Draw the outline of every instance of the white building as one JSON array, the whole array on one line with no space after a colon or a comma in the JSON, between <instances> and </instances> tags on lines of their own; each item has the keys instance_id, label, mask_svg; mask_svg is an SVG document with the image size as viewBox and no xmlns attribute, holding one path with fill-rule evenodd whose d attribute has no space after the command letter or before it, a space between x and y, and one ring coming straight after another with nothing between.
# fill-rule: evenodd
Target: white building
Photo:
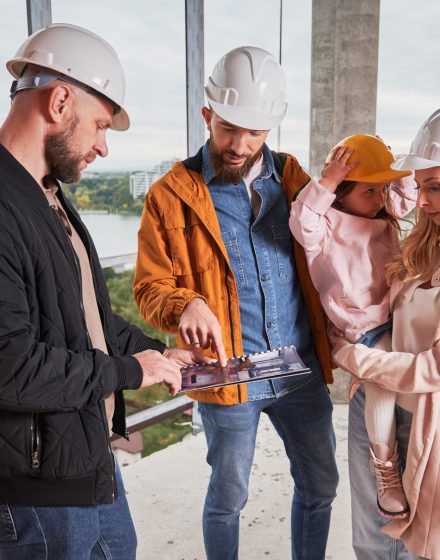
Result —
<instances>
[{"instance_id":1,"label":"white building","mask_svg":"<svg viewBox=\"0 0 440 560\"><path fill-rule=\"evenodd\" d=\"M134 199L144 197L149 188L151 184L154 180L156 176L153 171L146 171L144 172L140 172L130 175L130 192L133 198Z\"/></svg>"},{"instance_id":2,"label":"white building","mask_svg":"<svg viewBox=\"0 0 440 560\"><path fill-rule=\"evenodd\" d=\"M179 159L174 158L169 160L164 160L149 170L142 172L135 173L130 176L130 192L134 200L135 199L144 197L152 183L166 173L167 173L171 166Z\"/></svg>"}]
</instances>

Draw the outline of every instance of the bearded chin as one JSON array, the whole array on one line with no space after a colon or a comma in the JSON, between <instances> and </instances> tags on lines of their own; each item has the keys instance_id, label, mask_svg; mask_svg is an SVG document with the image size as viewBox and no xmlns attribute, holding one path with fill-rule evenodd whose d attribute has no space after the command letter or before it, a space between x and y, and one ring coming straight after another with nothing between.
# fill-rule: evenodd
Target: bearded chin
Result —
<instances>
[{"instance_id":1,"label":"bearded chin","mask_svg":"<svg viewBox=\"0 0 440 560\"><path fill-rule=\"evenodd\" d=\"M80 171L79 167L83 158L73 153L71 149L72 137L78 123L78 120L75 116L70 122L66 130L47 136L45 143L45 160L47 164L50 176L66 184L73 183L79 180L80 176Z\"/></svg>"},{"instance_id":2,"label":"bearded chin","mask_svg":"<svg viewBox=\"0 0 440 560\"><path fill-rule=\"evenodd\" d=\"M223 152L218 151L211 137L209 144L209 152L212 165L217 179L224 183L231 183L235 185L240 183L240 181L248 175L253 166L260 158L263 150L263 146L253 155L247 156L244 162L241 166L232 166L224 162L223 157Z\"/></svg>"}]
</instances>

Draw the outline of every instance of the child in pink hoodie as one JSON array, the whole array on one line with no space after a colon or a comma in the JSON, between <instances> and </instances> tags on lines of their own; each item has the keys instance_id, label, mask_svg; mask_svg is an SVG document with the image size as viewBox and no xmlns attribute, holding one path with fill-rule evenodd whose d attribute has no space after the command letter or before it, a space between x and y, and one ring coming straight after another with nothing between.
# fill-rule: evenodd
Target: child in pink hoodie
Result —
<instances>
[{"instance_id":1,"label":"child in pink hoodie","mask_svg":"<svg viewBox=\"0 0 440 560\"><path fill-rule=\"evenodd\" d=\"M313 179L302 189L293 203L289 222L292 233L305 250L312 280L329 319L338 332L351 342L362 343L370 347L385 345L391 327L389 288L386 283L385 268L399 250L398 238L399 226L398 220L414 208L416 201L415 184L413 180L407 181L405 192L403 178L412 173L392 170L389 166L395 161L392 153L378 137L362 134L344 138L330 153L319 181ZM367 383L364 387L366 399L365 420L370 442L370 449L376 473L379 511L385 518L404 517L408 515L408 505L401 484L400 466L395 439L395 393L381 388L377 384Z\"/></svg>"}]
</instances>

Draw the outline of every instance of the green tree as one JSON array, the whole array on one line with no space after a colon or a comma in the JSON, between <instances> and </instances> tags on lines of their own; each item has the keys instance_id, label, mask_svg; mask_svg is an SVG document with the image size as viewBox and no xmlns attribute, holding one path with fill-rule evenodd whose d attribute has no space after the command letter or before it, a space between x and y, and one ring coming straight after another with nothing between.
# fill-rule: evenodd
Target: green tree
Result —
<instances>
[{"instance_id":1,"label":"green tree","mask_svg":"<svg viewBox=\"0 0 440 560\"><path fill-rule=\"evenodd\" d=\"M79 209L90 209L91 205L91 199L90 194L86 188L84 187L79 187L76 191L75 196L76 200L76 204Z\"/></svg>"},{"instance_id":2,"label":"green tree","mask_svg":"<svg viewBox=\"0 0 440 560\"><path fill-rule=\"evenodd\" d=\"M175 336L164 333L146 324L139 312L133 298L132 289L134 274L133 270L117 273L112 268L106 268L104 272L110 295L113 310L129 322L139 327L144 333L153 338L160 339L169 346L175 346ZM143 457L179 441L191 431L191 423L189 418L182 413L163 421L141 431L144 444ZM127 415L132 414L170 399L167 387L161 384L135 391L126 391L125 395L127 402Z\"/></svg>"},{"instance_id":3,"label":"green tree","mask_svg":"<svg viewBox=\"0 0 440 560\"><path fill-rule=\"evenodd\" d=\"M121 184L114 190L113 195L113 207L119 209L128 208L133 201L132 195L130 194L128 186L124 184Z\"/></svg>"}]
</instances>

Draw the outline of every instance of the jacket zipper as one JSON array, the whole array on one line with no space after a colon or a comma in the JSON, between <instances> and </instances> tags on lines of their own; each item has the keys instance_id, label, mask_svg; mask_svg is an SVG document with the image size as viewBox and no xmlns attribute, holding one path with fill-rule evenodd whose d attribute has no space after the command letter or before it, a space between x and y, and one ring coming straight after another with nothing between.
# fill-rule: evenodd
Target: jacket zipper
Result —
<instances>
[{"instance_id":1,"label":"jacket zipper","mask_svg":"<svg viewBox=\"0 0 440 560\"><path fill-rule=\"evenodd\" d=\"M115 486L114 469L115 469L109 434L109 427L105 410L105 404L103 401L100 407L107 443L107 447L109 454L112 491L112 500L115 501ZM79 280L80 294L80 305L82 312L84 323L84 328L85 328L90 349L93 348L92 342L87 327L85 316L85 311L83 305L82 285L80 268L78 264L76 255L72 243L69 237L69 242L72 250L75 264ZM102 307L97 297L98 292L97 292L94 278L92 270L92 278L94 285L95 296L97 300L97 304L99 309L103 331L106 344L109 348L107 333L103 319L104 316ZM92 268L91 262L90 267ZM89 251L87 251L88 255Z\"/></svg>"},{"instance_id":2,"label":"jacket zipper","mask_svg":"<svg viewBox=\"0 0 440 560\"><path fill-rule=\"evenodd\" d=\"M31 420L31 470L34 472L38 471L40 466L41 439L39 429L39 415L33 412Z\"/></svg>"},{"instance_id":3,"label":"jacket zipper","mask_svg":"<svg viewBox=\"0 0 440 560\"><path fill-rule=\"evenodd\" d=\"M105 433L107 444L107 448L109 455L112 491L112 499L114 502L116 493L114 471L115 473L114 456L111 447L109 432L109 428L105 408L105 404L103 401L100 407ZM92 279L97 303L100 315L102 327L104 335L104 339L109 350L111 349L111 345L109 344L104 319L104 314L101 303L98 299L98 292L96 287L94 274L93 273L92 264L90 261L90 266L92 273ZM90 336L87 329L84 310L82 301L82 288L81 275L72 243L69 238L70 245L74 254L74 259L79 278L80 292L81 299L80 300L81 307L90 348L93 348ZM83 241L87 254L90 255L90 251L85 242ZM77 227L82 227L81 222L76 219L74 215L75 220L77 223ZM128 440L128 434L126 429L125 432L125 436Z\"/></svg>"},{"instance_id":4,"label":"jacket zipper","mask_svg":"<svg viewBox=\"0 0 440 560\"><path fill-rule=\"evenodd\" d=\"M114 502L116 493L114 471L115 473L114 456L111 447L110 439L109 434L109 428L106 415L105 408L105 404L103 401L100 405L100 409L103 421L104 428L107 444L107 448L109 455L110 467L112 491L112 499Z\"/></svg>"},{"instance_id":5,"label":"jacket zipper","mask_svg":"<svg viewBox=\"0 0 440 560\"><path fill-rule=\"evenodd\" d=\"M103 402L101 408L101 413L103 417L103 421L107 440L107 446L109 454L110 463L111 469L110 468L111 476L112 492L112 496L113 502L115 499L116 491L115 486L115 482L114 471L115 473L114 457L111 445L109 434L109 427L105 410L105 402ZM98 292L95 285L95 279L92 273L92 278L94 283L94 287L97 303L99 310L104 337L108 350L113 352L109 343L108 340L104 318L104 313L100 302L99 301L97 296ZM128 440L129 436L128 431L125 426L124 433L124 438Z\"/></svg>"},{"instance_id":6,"label":"jacket zipper","mask_svg":"<svg viewBox=\"0 0 440 560\"><path fill-rule=\"evenodd\" d=\"M56 204L49 204L50 208L54 211L57 217L57 220L60 225L63 232L68 241L73 259L77 276L77 283L79 291L79 302L82 316L83 320L83 324L86 334L89 347L91 349L93 348L90 335L88 331L86 322L85 313L83 302L82 284L81 273L80 268L78 264L78 259L68 232L63 222L61 217L58 212Z\"/></svg>"},{"instance_id":7,"label":"jacket zipper","mask_svg":"<svg viewBox=\"0 0 440 560\"><path fill-rule=\"evenodd\" d=\"M77 275L80 299L80 306L85 330L87 337L88 345L90 349L93 349L91 338L87 328L85 313L83 302L82 284L80 267L79 267L76 254L72 243L69 236L66 231L66 236L70 245ZM114 468L113 453L112 453L109 435L109 428L105 412L105 405L103 402L100 407L107 443L111 468L112 499L114 502L115 496L115 487ZM64 231L65 231L64 225L54 206L51 206L55 212ZM105 339L107 345L107 337L104 323L101 318ZM101 317L103 317L102 308L98 299L97 302L100 312ZM96 287L94 284L95 293L96 295ZM92 278L94 282L93 272L92 274Z\"/></svg>"}]
</instances>

